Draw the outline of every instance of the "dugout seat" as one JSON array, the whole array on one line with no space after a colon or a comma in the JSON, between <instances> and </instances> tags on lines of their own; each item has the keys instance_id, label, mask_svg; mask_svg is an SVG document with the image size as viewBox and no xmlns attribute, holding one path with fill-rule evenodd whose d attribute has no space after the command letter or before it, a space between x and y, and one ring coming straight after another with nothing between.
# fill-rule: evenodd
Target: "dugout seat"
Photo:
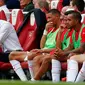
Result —
<instances>
[{"instance_id":1,"label":"dugout seat","mask_svg":"<svg viewBox=\"0 0 85 85\"><path fill-rule=\"evenodd\" d=\"M25 18L24 22L20 29L19 28L17 35L18 33L19 40L21 45L25 51L29 51L36 48L40 48L40 40L43 33L43 31L46 23L46 19L45 14L43 17L43 12L41 10L37 9L34 9L27 14L27 18ZM43 24L44 22L45 24Z\"/></svg>"},{"instance_id":2,"label":"dugout seat","mask_svg":"<svg viewBox=\"0 0 85 85\"><path fill-rule=\"evenodd\" d=\"M19 40L21 45L25 51L30 50L36 48L38 48L37 41L38 41L36 37L37 31L37 25L35 20L34 13L31 13L30 18L27 23L24 27L19 36Z\"/></svg>"},{"instance_id":3,"label":"dugout seat","mask_svg":"<svg viewBox=\"0 0 85 85\"><path fill-rule=\"evenodd\" d=\"M84 15L82 23L84 23L85 25L85 15Z\"/></svg>"},{"instance_id":4,"label":"dugout seat","mask_svg":"<svg viewBox=\"0 0 85 85\"><path fill-rule=\"evenodd\" d=\"M5 14L3 10L1 10L0 13L0 20L6 20L7 21L6 15Z\"/></svg>"},{"instance_id":5,"label":"dugout seat","mask_svg":"<svg viewBox=\"0 0 85 85\"><path fill-rule=\"evenodd\" d=\"M63 0L52 0L51 3L51 9L54 9L52 8L57 9L61 12L61 10L63 7L62 2L63 4Z\"/></svg>"},{"instance_id":6,"label":"dugout seat","mask_svg":"<svg viewBox=\"0 0 85 85\"><path fill-rule=\"evenodd\" d=\"M16 31L17 31L19 27L20 27L23 22L24 17L23 13L21 9L12 9L11 12L10 18L10 22L14 27Z\"/></svg>"},{"instance_id":7,"label":"dugout seat","mask_svg":"<svg viewBox=\"0 0 85 85\"><path fill-rule=\"evenodd\" d=\"M54 9L52 8L56 9L58 4L59 0L52 0L51 3L51 9Z\"/></svg>"}]
</instances>

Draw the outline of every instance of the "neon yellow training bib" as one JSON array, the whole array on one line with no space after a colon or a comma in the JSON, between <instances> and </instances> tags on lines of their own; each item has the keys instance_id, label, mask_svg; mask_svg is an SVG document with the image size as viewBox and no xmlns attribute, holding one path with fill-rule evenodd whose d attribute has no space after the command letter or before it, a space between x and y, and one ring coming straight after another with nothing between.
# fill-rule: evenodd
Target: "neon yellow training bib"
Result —
<instances>
[{"instance_id":1,"label":"neon yellow training bib","mask_svg":"<svg viewBox=\"0 0 85 85\"><path fill-rule=\"evenodd\" d=\"M56 36L59 30L59 28L54 32L50 31L52 32L48 33L46 42L44 48L45 49L52 48L56 48Z\"/></svg>"}]
</instances>

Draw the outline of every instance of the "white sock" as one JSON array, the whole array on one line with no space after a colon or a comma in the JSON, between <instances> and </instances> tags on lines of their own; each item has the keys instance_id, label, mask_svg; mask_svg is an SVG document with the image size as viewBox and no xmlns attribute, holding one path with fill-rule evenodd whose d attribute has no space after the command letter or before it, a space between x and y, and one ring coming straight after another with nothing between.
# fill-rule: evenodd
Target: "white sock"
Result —
<instances>
[{"instance_id":1,"label":"white sock","mask_svg":"<svg viewBox=\"0 0 85 85\"><path fill-rule=\"evenodd\" d=\"M29 71L31 76L31 80L34 76L33 69L33 60L28 60Z\"/></svg>"},{"instance_id":2,"label":"white sock","mask_svg":"<svg viewBox=\"0 0 85 85\"><path fill-rule=\"evenodd\" d=\"M54 59L52 59L52 81L55 82L59 82L60 81L60 77L61 65L59 61Z\"/></svg>"},{"instance_id":3,"label":"white sock","mask_svg":"<svg viewBox=\"0 0 85 85\"><path fill-rule=\"evenodd\" d=\"M32 81L38 81L33 78L31 80Z\"/></svg>"},{"instance_id":4,"label":"white sock","mask_svg":"<svg viewBox=\"0 0 85 85\"><path fill-rule=\"evenodd\" d=\"M23 69L22 69L19 61L15 60L11 60L10 62L14 70L19 77L22 81L27 81L26 75L24 73Z\"/></svg>"},{"instance_id":5,"label":"white sock","mask_svg":"<svg viewBox=\"0 0 85 85\"><path fill-rule=\"evenodd\" d=\"M81 82L85 80L85 63L84 61L81 69L77 77L75 82Z\"/></svg>"},{"instance_id":6,"label":"white sock","mask_svg":"<svg viewBox=\"0 0 85 85\"><path fill-rule=\"evenodd\" d=\"M67 82L74 82L78 73L78 63L74 60L67 60L67 66L68 64L67 69Z\"/></svg>"}]
</instances>

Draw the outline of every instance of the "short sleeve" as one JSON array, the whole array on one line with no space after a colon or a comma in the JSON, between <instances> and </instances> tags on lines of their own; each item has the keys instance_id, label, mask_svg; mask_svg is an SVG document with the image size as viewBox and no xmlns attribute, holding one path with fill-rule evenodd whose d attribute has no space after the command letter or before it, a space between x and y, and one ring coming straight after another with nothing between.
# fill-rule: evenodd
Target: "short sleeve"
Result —
<instances>
[{"instance_id":1,"label":"short sleeve","mask_svg":"<svg viewBox=\"0 0 85 85\"><path fill-rule=\"evenodd\" d=\"M82 43L85 42L85 26L82 31L81 36L82 40L81 41Z\"/></svg>"}]
</instances>

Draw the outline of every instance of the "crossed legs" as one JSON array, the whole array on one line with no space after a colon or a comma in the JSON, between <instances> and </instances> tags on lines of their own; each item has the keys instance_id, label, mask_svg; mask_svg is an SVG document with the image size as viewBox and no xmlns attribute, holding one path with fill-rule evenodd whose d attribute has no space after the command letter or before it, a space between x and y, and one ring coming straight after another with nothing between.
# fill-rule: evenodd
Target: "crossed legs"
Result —
<instances>
[{"instance_id":1,"label":"crossed legs","mask_svg":"<svg viewBox=\"0 0 85 85\"><path fill-rule=\"evenodd\" d=\"M25 74L21 66L20 62L27 61L28 61L28 56L29 58L33 58L37 55L36 54L35 52L34 54L30 52L18 51L13 51L15 52L11 52L9 56L9 60L14 70L19 77L22 81L27 81L26 75ZM29 60L30 64L28 62L29 67L29 71L31 66L32 68L32 64ZM31 77L33 77L33 73L34 72L30 71L31 73Z\"/></svg>"}]
</instances>

